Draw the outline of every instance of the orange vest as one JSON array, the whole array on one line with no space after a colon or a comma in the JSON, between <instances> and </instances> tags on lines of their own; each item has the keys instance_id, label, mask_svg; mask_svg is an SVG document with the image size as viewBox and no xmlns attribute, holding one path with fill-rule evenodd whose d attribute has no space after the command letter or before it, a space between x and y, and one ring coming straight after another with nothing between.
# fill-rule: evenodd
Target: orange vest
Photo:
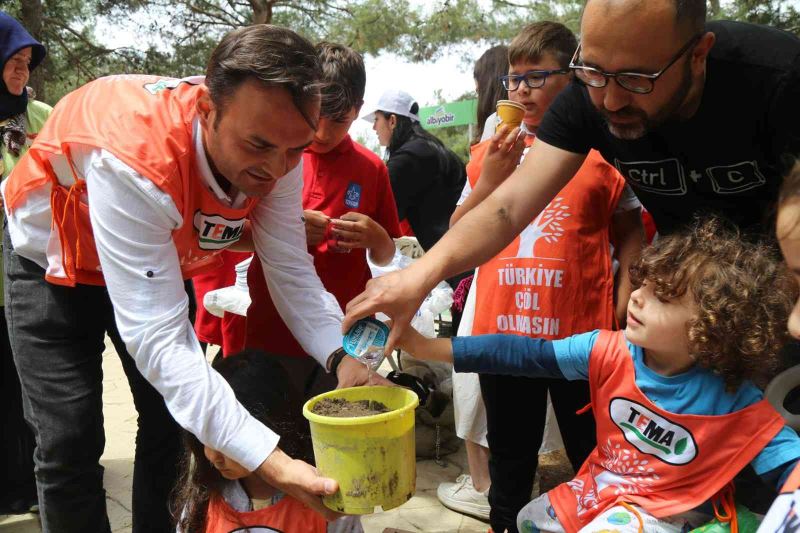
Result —
<instances>
[{"instance_id":1,"label":"orange vest","mask_svg":"<svg viewBox=\"0 0 800 533\"><path fill-rule=\"evenodd\" d=\"M800 463L798 463L790 474L782 487L780 492L783 493L793 492L800 489Z\"/></svg>"},{"instance_id":2,"label":"orange vest","mask_svg":"<svg viewBox=\"0 0 800 533\"><path fill-rule=\"evenodd\" d=\"M614 302L614 283L611 262L609 231L611 220L624 186L624 179L593 150L578 172L553 200L526 228L517 238L495 257L480 267L476 275L476 308L472 334L507 333L551 339L558 339L574 334L599 328L611 329L615 325ZM472 147L471 159L467 167L468 178L473 189L477 182L484 157L491 141L487 140Z\"/></svg>"},{"instance_id":3,"label":"orange vest","mask_svg":"<svg viewBox=\"0 0 800 533\"><path fill-rule=\"evenodd\" d=\"M246 527L251 533L327 533L327 523L323 517L299 501L288 495L282 498L278 503L258 510L247 512L239 512L234 509L221 497L214 497L209 502L205 533L228 533L244 531Z\"/></svg>"},{"instance_id":4,"label":"orange vest","mask_svg":"<svg viewBox=\"0 0 800 533\"><path fill-rule=\"evenodd\" d=\"M589 365L589 379L593 412L596 420L598 445L589 456L574 479L555 488L548 493L559 521L567 532L576 532L606 509L621 502L634 503L658 518L678 514L694 508L712 498L778 434L785 422L765 399L736 412L723 415L690 415L667 412L651 402L635 383L635 366L623 332L601 331L591 353Z\"/></svg>"},{"instance_id":5,"label":"orange vest","mask_svg":"<svg viewBox=\"0 0 800 533\"><path fill-rule=\"evenodd\" d=\"M72 167L71 147L78 144L105 149L171 197L183 219L183 225L172 233L185 279L219 265L218 253L239 239L247 215L258 199L250 198L239 210L223 205L203 183L196 161L193 132L196 115L196 102L202 93L201 86L180 80L134 75L122 75L102 78L89 83L62 98L27 153L20 160L8 179L5 191L6 206L11 211L23 204L29 192L51 185L51 206L53 218L53 232L57 232L61 258L48 257L47 280L53 283L70 286L80 283L96 285L104 284L89 217L88 206L84 199L87 184L72 168L74 183L61 184L50 163L52 157L65 157Z\"/></svg>"}]
</instances>

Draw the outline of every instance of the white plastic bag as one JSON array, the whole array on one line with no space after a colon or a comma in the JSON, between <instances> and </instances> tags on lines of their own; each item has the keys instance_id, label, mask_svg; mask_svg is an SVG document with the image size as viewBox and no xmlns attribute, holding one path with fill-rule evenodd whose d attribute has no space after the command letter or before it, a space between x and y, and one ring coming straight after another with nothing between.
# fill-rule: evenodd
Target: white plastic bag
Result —
<instances>
[{"instance_id":1,"label":"white plastic bag","mask_svg":"<svg viewBox=\"0 0 800 533\"><path fill-rule=\"evenodd\" d=\"M435 318L450 307L453 302L453 289L444 281L438 284L426 297L412 319L411 326L423 335L431 338L435 337ZM415 260L403 254L396 248L394 257L390 263L382 267L375 265L368 259L369 267L374 278L403 269L410 265ZM377 318L385 322L390 317L378 312Z\"/></svg>"},{"instance_id":2,"label":"white plastic bag","mask_svg":"<svg viewBox=\"0 0 800 533\"><path fill-rule=\"evenodd\" d=\"M247 272L253 256L239 263L235 266L236 274L236 280L235 285L207 292L204 297L203 304L208 311L213 315L222 318L225 312L229 312L242 316L246 316L248 308L251 302L247 281Z\"/></svg>"}]
</instances>

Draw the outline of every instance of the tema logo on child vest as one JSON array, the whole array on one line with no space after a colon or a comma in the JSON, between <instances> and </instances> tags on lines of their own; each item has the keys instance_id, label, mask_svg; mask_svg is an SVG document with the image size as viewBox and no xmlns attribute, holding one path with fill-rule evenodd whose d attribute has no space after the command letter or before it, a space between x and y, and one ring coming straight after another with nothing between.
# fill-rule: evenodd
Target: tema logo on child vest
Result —
<instances>
[{"instance_id":1,"label":"tema logo on child vest","mask_svg":"<svg viewBox=\"0 0 800 533\"><path fill-rule=\"evenodd\" d=\"M643 453L650 454L671 465L682 465L691 462L697 455L696 443L691 433L684 427L670 421L640 404L623 398L614 398L611 402L609 409L611 419L621 430L626 440Z\"/></svg>"},{"instance_id":2,"label":"tema logo on child vest","mask_svg":"<svg viewBox=\"0 0 800 533\"><path fill-rule=\"evenodd\" d=\"M206 250L216 250L223 249L235 242L238 241L242 233L245 219L230 220L218 215L208 215L198 210L195 214L194 219L194 226L199 235L199 248Z\"/></svg>"}]
</instances>

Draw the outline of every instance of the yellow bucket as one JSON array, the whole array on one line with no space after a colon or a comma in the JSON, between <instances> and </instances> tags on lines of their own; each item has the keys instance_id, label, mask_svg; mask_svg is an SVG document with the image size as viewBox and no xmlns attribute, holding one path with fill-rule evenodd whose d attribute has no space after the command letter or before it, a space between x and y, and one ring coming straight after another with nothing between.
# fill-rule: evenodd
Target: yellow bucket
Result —
<instances>
[{"instance_id":1,"label":"yellow bucket","mask_svg":"<svg viewBox=\"0 0 800 533\"><path fill-rule=\"evenodd\" d=\"M404 503L414 494L416 477L414 411L419 402L415 392L399 387L374 386L340 389L319 395L307 401L303 408L303 415L309 420L317 469L321 475L334 479L339 483L339 490L336 494L322 498L325 505L335 511L350 514L370 514L378 506L387 511ZM323 416L310 412L315 404L324 398L340 398L348 401L371 400L383 403L390 412L364 417L344 418Z\"/></svg>"}]
</instances>

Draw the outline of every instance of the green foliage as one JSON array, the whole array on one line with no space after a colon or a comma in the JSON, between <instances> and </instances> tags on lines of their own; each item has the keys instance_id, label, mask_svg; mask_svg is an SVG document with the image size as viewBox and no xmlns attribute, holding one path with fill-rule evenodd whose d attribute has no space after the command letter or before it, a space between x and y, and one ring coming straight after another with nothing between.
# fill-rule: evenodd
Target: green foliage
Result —
<instances>
[{"instance_id":1,"label":"green foliage","mask_svg":"<svg viewBox=\"0 0 800 533\"><path fill-rule=\"evenodd\" d=\"M355 141L364 146L376 154L380 157L382 157L382 150L376 135L368 135L358 134L354 139Z\"/></svg>"},{"instance_id":2,"label":"green foliage","mask_svg":"<svg viewBox=\"0 0 800 533\"><path fill-rule=\"evenodd\" d=\"M209 53L220 36L234 28L254 23L267 22L291 27L313 41L328 40L345 43L364 53L392 52L414 61L433 61L453 46L465 43L481 43L487 46L508 41L526 24L538 20L560 20L577 33L583 0L493 0L489 4L480 0L437 0L423 3L410 0L0 0L0 8L21 20L28 30L48 48L48 59L32 76L31 83L44 101L52 104L67 92L96 77L120 72L180 76L202 73ZM711 18L727 18L775 26L796 33L800 32L800 14L794 0L709 0ZM158 44L142 46L139 42L113 49L102 45L95 29L100 21L113 25L142 21L140 30ZM457 136L453 131L446 131L444 137Z\"/></svg>"},{"instance_id":3,"label":"green foliage","mask_svg":"<svg viewBox=\"0 0 800 533\"><path fill-rule=\"evenodd\" d=\"M715 9L711 9L711 17L715 19L721 19L736 20L776 27L800 35L800 12L797 7L797 3L790 0L737 0L729 4L724 4Z\"/></svg>"},{"instance_id":4,"label":"green foliage","mask_svg":"<svg viewBox=\"0 0 800 533\"><path fill-rule=\"evenodd\" d=\"M466 164L469 159L470 140L468 126L455 126L457 127L444 128L429 130L432 134L436 136Z\"/></svg>"}]
</instances>

